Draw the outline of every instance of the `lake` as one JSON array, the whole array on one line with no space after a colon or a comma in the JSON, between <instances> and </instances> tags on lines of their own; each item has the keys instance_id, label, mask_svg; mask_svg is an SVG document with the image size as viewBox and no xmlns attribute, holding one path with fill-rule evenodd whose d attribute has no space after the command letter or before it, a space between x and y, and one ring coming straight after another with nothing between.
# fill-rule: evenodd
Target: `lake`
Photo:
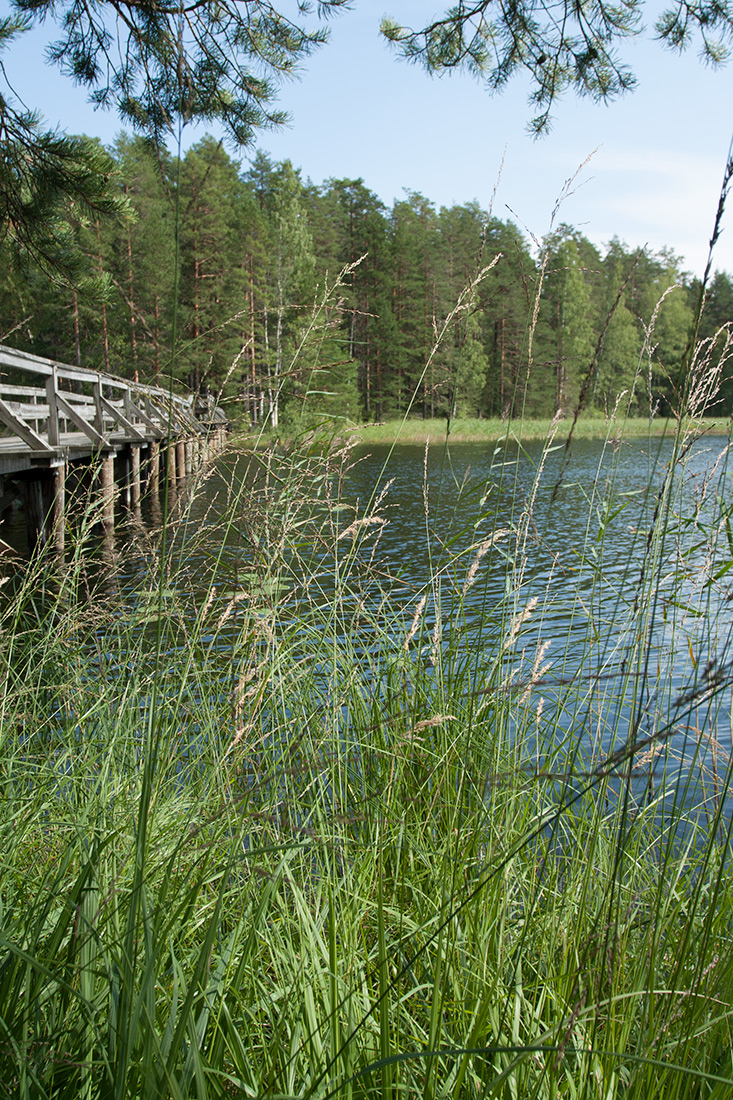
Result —
<instances>
[{"instance_id":1,"label":"lake","mask_svg":"<svg viewBox=\"0 0 733 1100\"><path fill-rule=\"evenodd\" d=\"M731 589L733 550L728 442L710 437L676 452L672 441L576 442L568 455L564 446L471 444L444 446L355 446L341 464L326 465L316 448L309 458L225 456L195 496L183 494L164 601L159 604L148 575L156 550L147 537L152 513L146 504L141 522L118 530L115 552L120 568L113 585L118 599L148 632L174 603L184 618L207 600L215 607L217 628L208 640L224 653L238 644L243 617L254 614L273 623L272 630L325 640L313 674L328 684L333 639L369 670L375 689L408 652L420 662L426 676L460 675L478 710L506 699L515 736L546 767L598 768L632 739L639 783L663 783L670 767L699 791L700 777L718 794L731 752ZM548 762L546 744L559 747Z\"/></svg>"}]
</instances>

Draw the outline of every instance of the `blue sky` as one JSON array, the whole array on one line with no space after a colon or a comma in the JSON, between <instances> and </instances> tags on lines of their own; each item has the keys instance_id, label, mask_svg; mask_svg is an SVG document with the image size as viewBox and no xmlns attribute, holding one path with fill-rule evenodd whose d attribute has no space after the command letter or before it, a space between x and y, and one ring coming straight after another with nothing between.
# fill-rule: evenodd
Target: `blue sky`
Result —
<instances>
[{"instance_id":1,"label":"blue sky","mask_svg":"<svg viewBox=\"0 0 733 1100\"><path fill-rule=\"evenodd\" d=\"M389 0L377 6L370 0L355 0L354 8L331 21L331 41L305 64L300 80L282 86L280 102L292 117L288 129L263 135L258 145L276 159L288 158L316 183L331 177L359 177L388 204L408 190L419 191L440 206L474 199L539 239L552 227L554 209L568 179L575 180L553 220L573 224L600 247L616 235L631 246L668 247L682 257L684 270L702 273L733 125L733 65L713 71L701 64L693 50L680 57L652 41L652 31L622 47L640 82L636 90L607 108L569 96L558 104L552 133L539 141L526 135L528 86L515 80L501 96L489 96L476 81L464 76L432 79L415 67L400 61L378 34L381 15L388 14L409 25L422 25L442 9L426 0ZM8 79L29 107L37 108L49 122L111 142L120 127L114 115L91 110L83 93L43 62L43 47L53 36L51 27L40 27L24 37L4 58ZM733 214L727 215L714 266L733 272ZM250 150L236 154L246 160ZM198 134L185 135L189 144Z\"/></svg>"}]
</instances>

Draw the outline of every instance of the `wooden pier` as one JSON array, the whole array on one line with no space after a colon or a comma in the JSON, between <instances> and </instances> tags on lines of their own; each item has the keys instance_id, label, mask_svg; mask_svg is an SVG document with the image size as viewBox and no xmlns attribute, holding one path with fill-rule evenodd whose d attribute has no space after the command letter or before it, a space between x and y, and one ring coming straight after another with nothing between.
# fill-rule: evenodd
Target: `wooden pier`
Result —
<instances>
[{"instance_id":1,"label":"wooden pier","mask_svg":"<svg viewBox=\"0 0 733 1100\"><path fill-rule=\"evenodd\" d=\"M212 403L195 405L193 397L185 398L156 387L37 357L0 345L0 516L20 498L25 508L29 549L52 542L57 549L63 549L66 520L67 481L72 470L77 475L89 473L100 504L100 522L108 529L113 528L116 500L133 510L139 508L143 491L157 496L166 477L173 488L224 446L228 423L224 412Z\"/></svg>"}]
</instances>

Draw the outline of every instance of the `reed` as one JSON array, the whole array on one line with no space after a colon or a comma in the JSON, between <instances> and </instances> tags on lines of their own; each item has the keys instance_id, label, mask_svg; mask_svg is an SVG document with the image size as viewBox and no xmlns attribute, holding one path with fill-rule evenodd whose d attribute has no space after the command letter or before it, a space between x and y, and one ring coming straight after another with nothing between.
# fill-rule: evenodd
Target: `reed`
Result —
<instances>
[{"instance_id":1,"label":"reed","mask_svg":"<svg viewBox=\"0 0 733 1100\"><path fill-rule=\"evenodd\" d=\"M387 421L377 424L357 424L344 433L345 437L361 443L386 443L421 444L429 441L434 445L443 446L447 435L451 443L470 442L501 442L515 434L524 443L545 441L550 430L551 419L524 419L518 424L495 418L482 419L458 419L447 426L446 420L429 420L416 419ZM672 438L676 431L676 422L663 419L629 418L623 421L623 439ZM609 421L602 417L590 416L579 421L574 433L576 438L603 441L609 436ZM700 430L711 436L729 436L729 424L727 418L704 417L700 419ZM569 418L560 425L560 438L566 439L573 421ZM616 430L621 430L618 421L613 420Z\"/></svg>"},{"instance_id":2,"label":"reed","mask_svg":"<svg viewBox=\"0 0 733 1100\"><path fill-rule=\"evenodd\" d=\"M632 503L615 496L618 422L608 423L602 464L588 493L586 526L568 558L545 550L539 501L556 499L572 456L550 469L560 425L551 424L529 493L519 494L515 466L498 446L490 480L451 484L450 439L438 485L424 475L424 530L431 570L411 592L385 577L382 547L390 490L354 507L342 495L353 450L313 431L283 447L233 452L205 474L210 510L202 514L194 484L160 548L153 533L132 541L135 567L96 567L93 524L83 522L64 564L39 556L2 589L0 828L0 1063L4 1091L20 1098L340 1097L677 1098L729 1096L733 973L729 814L731 653L727 578L733 550L727 449L702 484L688 485L688 464L709 371L695 359L670 462ZM643 567L610 579L603 566L620 513L637 527ZM590 582L578 594L565 638L549 638L558 583L568 589L579 562ZM670 636L690 653L683 687L672 686L681 647L662 643ZM437 532L434 510L441 493L457 503ZM488 579L504 578L499 599Z\"/></svg>"}]
</instances>

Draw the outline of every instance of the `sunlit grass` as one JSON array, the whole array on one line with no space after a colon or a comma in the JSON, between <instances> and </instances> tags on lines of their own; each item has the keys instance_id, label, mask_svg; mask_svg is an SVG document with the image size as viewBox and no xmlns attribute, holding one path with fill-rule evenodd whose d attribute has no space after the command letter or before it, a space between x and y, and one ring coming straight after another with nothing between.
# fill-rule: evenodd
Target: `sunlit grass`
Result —
<instances>
[{"instance_id":1,"label":"sunlit grass","mask_svg":"<svg viewBox=\"0 0 733 1100\"><path fill-rule=\"evenodd\" d=\"M391 443L396 440L402 443L441 443L447 438L452 442L497 442L516 436L527 442L545 441L549 433L552 420L527 418L514 422L497 418L475 419L458 419L448 424L445 419L426 420L412 418L405 420L391 420L376 424L358 424L349 430L348 437L360 442L371 443ZM579 418L573 433L576 439L605 440L610 433L626 439L673 436L676 429L675 422L662 419L626 418L621 425L614 421L612 425L600 415ZM700 420L700 431L712 435L728 436L729 426L726 418L707 417ZM559 422L557 437L560 441L568 436L573 419L569 417Z\"/></svg>"}]
</instances>

